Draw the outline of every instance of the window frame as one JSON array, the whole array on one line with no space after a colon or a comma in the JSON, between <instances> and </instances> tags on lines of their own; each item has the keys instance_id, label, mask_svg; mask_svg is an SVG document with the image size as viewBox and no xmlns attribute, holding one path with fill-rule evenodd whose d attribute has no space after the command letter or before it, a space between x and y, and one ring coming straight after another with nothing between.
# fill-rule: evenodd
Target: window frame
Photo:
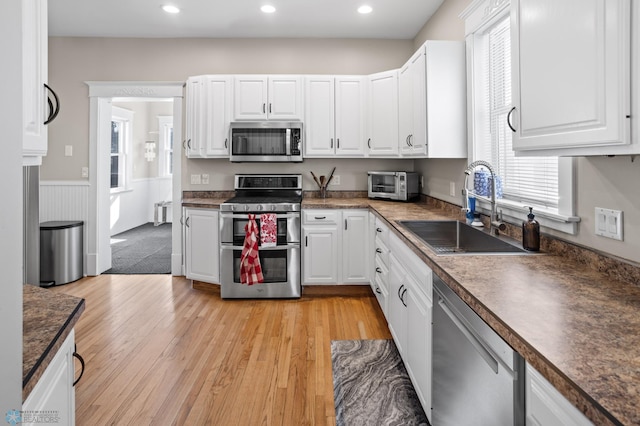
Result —
<instances>
[{"instance_id":1,"label":"window frame","mask_svg":"<svg viewBox=\"0 0 640 426\"><path fill-rule=\"evenodd\" d=\"M131 174L131 165L130 157L133 140L133 126L134 112L120 107L112 106L111 118L111 122L118 122L122 123L122 142L117 155L119 158L118 170L119 179L117 187L110 187L110 193L116 193L130 190ZM110 156L113 157L114 155L111 151L111 147L109 147ZM111 144L111 137L108 142Z\"/></svg>"},{"instance_id":2,"label":"window frame","mask_svg":"<svg viewBox=\"0 0 640 426\"><path fill-rule=\"evenodd\" d=\"M485 68L484 64L486 60L481 47L485 32L510 13L510 2L503 0L485 0L483 1L474 1L459 17L465 21L465 34L467 61L468 112L468 140L469 164L480 158L481 144L478 143L489 125L481 120L482 112L477 106L484 101L481 82ZM558 166L558 209L546 209L534 206L534 212L539 223L544 227L573 235L577 235L579 218L575 214L575 160L570 157L559 157ZM526 217L529 206L522 203L503 199L498 199L497 208L504 221L515 224L520 224ZM490 213L490 204L479 199L476 205L478 209L485 213Z\"/></svg>"},{"instance_id":3,"label":"window frame","mask_svg":"<svg viewBox=\"0 0 640 426\"><path fill-rule=\"evenodd\" d=\"M173 116L157 116L158 122L159 137L158 138L158 175L161 177L172 177L172 154L174 153L174 149L169 144L169 131L173 132ZM173 145L175 148L175 134L173 133Z\"/></svg>"}]
</instances>

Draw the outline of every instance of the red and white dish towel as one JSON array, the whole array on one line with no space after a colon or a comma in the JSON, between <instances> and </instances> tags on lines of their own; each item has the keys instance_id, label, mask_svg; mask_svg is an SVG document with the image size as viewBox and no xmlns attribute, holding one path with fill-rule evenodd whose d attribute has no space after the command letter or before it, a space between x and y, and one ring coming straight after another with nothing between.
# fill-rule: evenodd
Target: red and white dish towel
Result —
<instances>
[{"instance_id":1,"label":"red and white dish towel","mask_svg":"<svg viewBox=\"0 0 640 426\"><path fill-rule=\"evenodd\" d=\"M277 245L277 218L276 214L270 213L260 214L260 242L262 247L272 247Z\"/></svg>"},{"instance_id":2,"label":"red and white dish towel","mask_svg":"<svg viewBox=\"0 0 640 426\"><path fill-rule=\"evenodd\" d=\"M264 278L262 272L259 258L258 245L258 227L255 218L255 214L248 214L249 221L245 227L245 238L240 260L240 273L241 283L244 284L251 285L264 282Z\"/></svg>"}]
</instances>

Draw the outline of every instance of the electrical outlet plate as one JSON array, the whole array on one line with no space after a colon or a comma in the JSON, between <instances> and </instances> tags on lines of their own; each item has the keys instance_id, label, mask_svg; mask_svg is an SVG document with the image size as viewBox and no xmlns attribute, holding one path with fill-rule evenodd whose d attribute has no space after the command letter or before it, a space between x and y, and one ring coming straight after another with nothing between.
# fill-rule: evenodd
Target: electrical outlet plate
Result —
<instances>
[{"instance_id":1,"label":"electrical outlet plate","mask_svg":"<svg viewBox=\"0 0 640 426\"><path fill-rule=\"evenodd\" d=\"M456 195L456 185L454 181L450 181L450 196L455 197Z\"/></svg>"},{"instance_id":2,"label":"electrical outlet plate","mask_svg":"<svg viewBox=\"0 0 640 426\"><path fill-rule=\"evenodd\" d=\"M595 234L601 236L617 240L623 241L623 212L621 211L614 210L596 207L595 210Z\"/></svg>"},{"instance_id":3,"label":"electrical outlet plate","mask_svg":"<svg viewBox=\"0 0 640 426\"><path fill-rule=\"evenodd\" d=\"M201 184L201 175L199 174L192 174L191 177L191 184L196 185Z\"/></svg>"},{"instance_id":4,"label":"electrical outlet plate","mask_svg":"<svg viewBox=\"0 0 640 426\"><path fill-rule=\"evenodd\" d=\"M209 183L209 174L202 174L201 177L201 183L205 185L208 185Z\"/></svg>"},{"instance_id":5,"label":"electrical outlet plate","mask_svg":"<svg viewBox=\"0 0 640 426\"><path fill-rule=\"evenodd\" d=\"M334 175L331 181L331 185L335 186L339 186L341 181L339 175Z\"/></svg>"}]
</instances>

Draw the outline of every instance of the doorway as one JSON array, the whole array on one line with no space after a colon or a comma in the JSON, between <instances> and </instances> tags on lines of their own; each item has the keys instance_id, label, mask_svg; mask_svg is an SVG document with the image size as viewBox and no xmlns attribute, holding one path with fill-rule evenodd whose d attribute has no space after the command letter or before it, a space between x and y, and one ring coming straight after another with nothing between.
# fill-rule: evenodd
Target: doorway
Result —
<instances>
[{"instance_id":1,"label":"doorway","mask_svg":"<svg viewBox=\"0 0 640 426\"><path fill-rule=\"evenodd\" d=\"M86 82L89 86L90 106L90 116L89 219L87 223L87 275L98 275L112 268L111 237L120 233L148 223L155 215L156 204L163 203L167 222L173 222L172 218L180 218L181 182L181 156L178 150L175 156L172 149L167 149L167 139L162 132L167 131L173 141L174 134L177 140L182 133L182 115L183 83L123 82ZM121 132L127 132L125 124L114 124L114 116L126 114L122 110L137 110L137 103L141 109L156 111L151 113L133 112L133 117L145 115L152 124L143 126L143 130L139 130L138 145L134 144L132 135L127 152L126 141L114 144L112 139L114 126ZM180 226L171 226L171 271L172 275L182 275L182 231ZM175 147L179 150L180 144L176 142ZM168 117L172 117L168 126Z\"/></svg>"}]
</instances>

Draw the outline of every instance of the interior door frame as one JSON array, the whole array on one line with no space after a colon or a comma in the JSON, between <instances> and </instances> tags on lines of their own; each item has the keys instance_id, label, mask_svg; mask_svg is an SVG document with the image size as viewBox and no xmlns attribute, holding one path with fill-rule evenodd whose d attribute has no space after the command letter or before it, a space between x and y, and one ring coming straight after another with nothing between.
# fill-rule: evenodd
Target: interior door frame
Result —
<instances>
[{"instance_id":1,"label":"interior door frame","mask_svg":"<svg viewBox=\"0 0 640 426\"><path fill-rule=\"evenodd\" d=\"M109 170L108 145L99 143L102 137L107 137L110 131L111 109L111 99L116 98L142 98L146 99L173 98L174 133L177 137L174 141L174 146L180 148L180 144L175 145L175 140L179 141L183 131L183 110L184 82L105 81L86 81L89 87L90 109L89 166L89 190L88 219L85 229L87 233L86 266L86 274L93 276L98 275L111 267L111 255L109 217L110 213ZM172 206L173 218L181 218L181 201L182 196L181 179L181 155L173 155L172 191ZM182 230L181 226L172 226L172 245L171 268L172 275L183 275Z\"/></svg>"}]
</instances>

